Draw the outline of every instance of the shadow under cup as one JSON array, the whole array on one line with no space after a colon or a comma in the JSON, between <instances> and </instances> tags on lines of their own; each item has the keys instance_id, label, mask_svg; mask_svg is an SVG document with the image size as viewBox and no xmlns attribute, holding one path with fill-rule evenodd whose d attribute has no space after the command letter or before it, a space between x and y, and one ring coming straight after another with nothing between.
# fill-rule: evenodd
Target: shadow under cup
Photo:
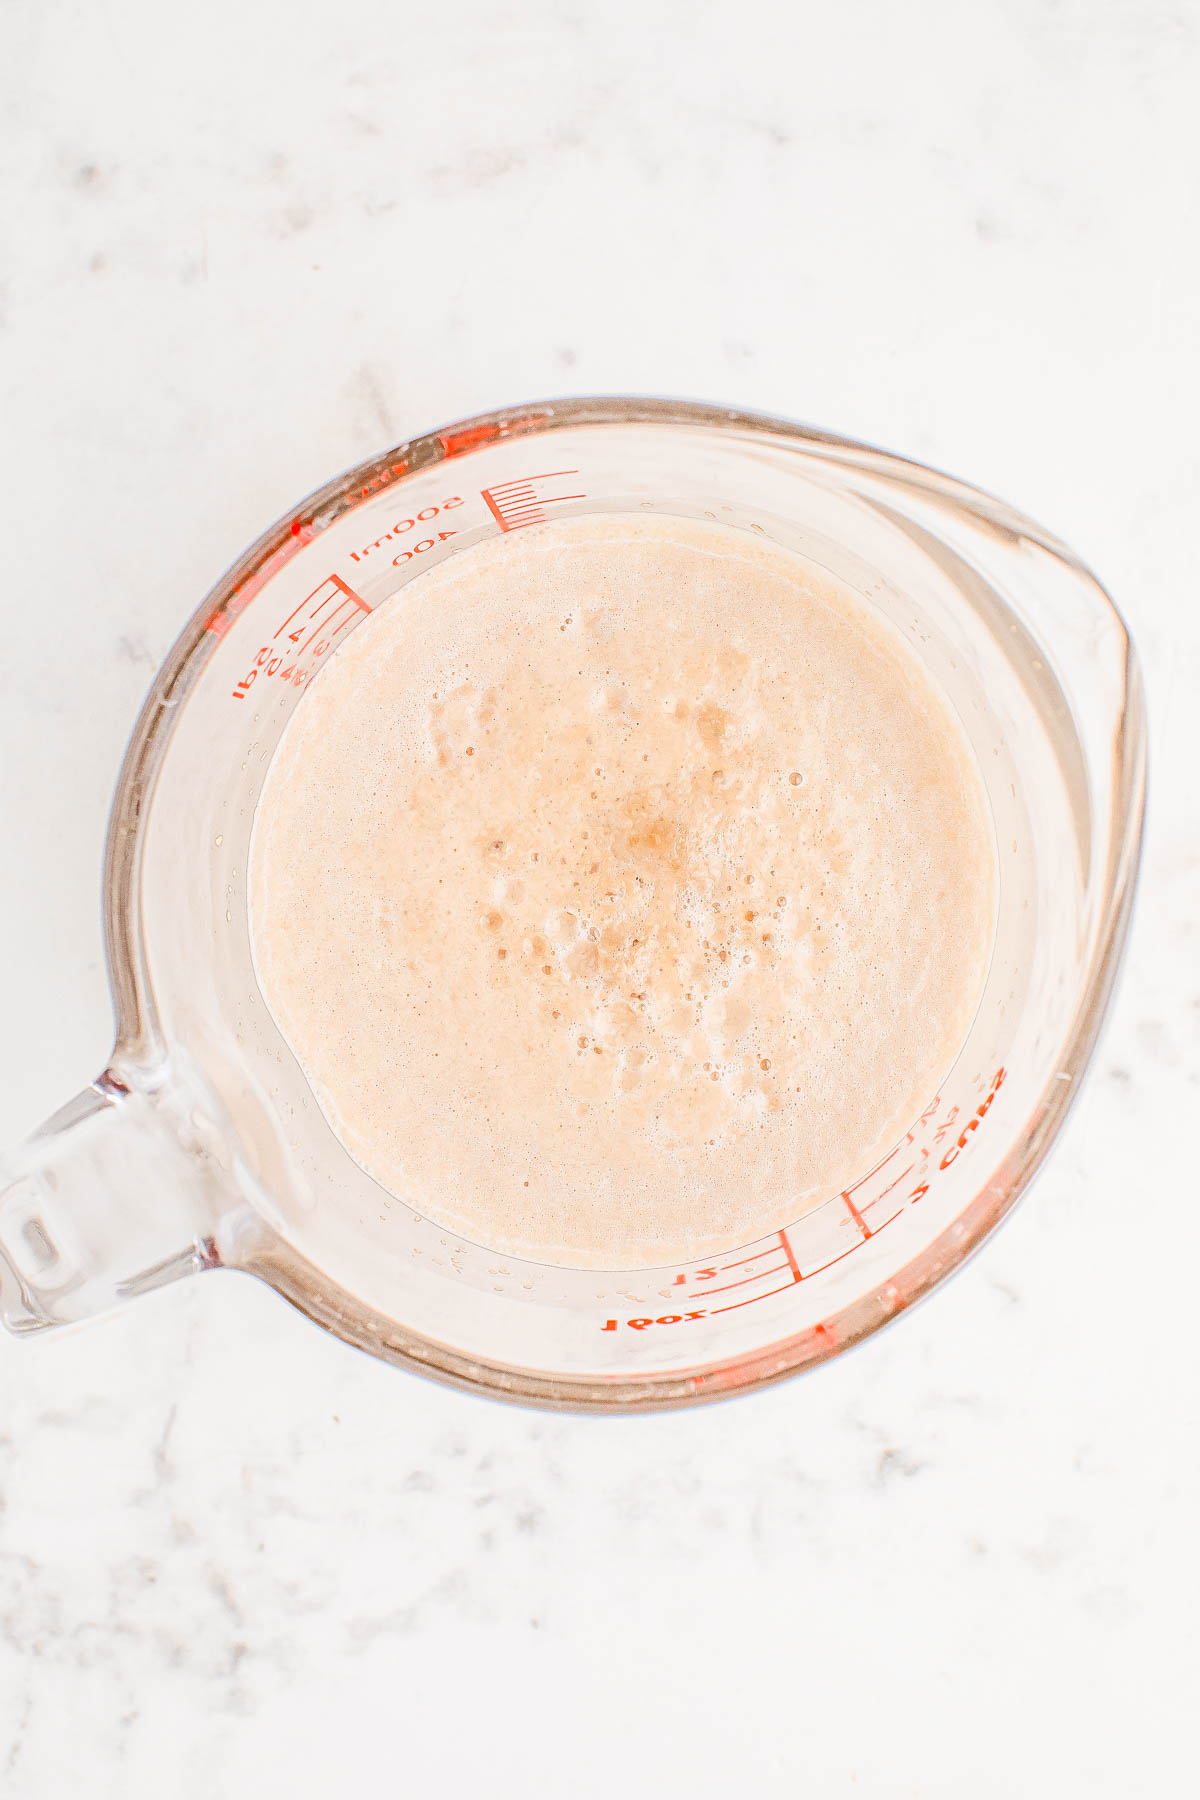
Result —
<instances>
[{"instance_id":1,"label":"shadow under cup","mask_svg":"<svg viewBox=\"0 0 1200 1800\"><path fill-rule=\"evenodd\" d=\"M107 876L109 947L120 1034L104 1093L116 1113L138 1103L159 1133L172 1246L192 1245L191 1266L233 1266L259 1275L319 1322L362 1349L476 1389L559 1407L636 1409L681 1404L758 1385L843 1350L913 1302L966 1257L1017 1200L1063 1122L1095 1041L1115 972L1136 870L1144 777L1141 693L1124 627L1102 589L1067 549L998 501L915 464L766 418L677 402L564 401L478 419L410 443L331 485L257 543L196 614L160 673L132 741L114 808ZM875 1170L786 1230L702 1264L605 1273L516 1261L456 1237L366 1176L335 1138L257 988L250 952L246 863L255 807L275 745L305 685L373 608L435 563L503 530L585 512L675 514L747 529L825 567L891 621L954 707L971 742L993 812L998 868L997 935L983 1001L959 1059L901 1141ZM114 1284L114 1295L156 1284L154 1267ZM174 1144L191 1175L172 1183Z\"/></svg>"}]
</instances>

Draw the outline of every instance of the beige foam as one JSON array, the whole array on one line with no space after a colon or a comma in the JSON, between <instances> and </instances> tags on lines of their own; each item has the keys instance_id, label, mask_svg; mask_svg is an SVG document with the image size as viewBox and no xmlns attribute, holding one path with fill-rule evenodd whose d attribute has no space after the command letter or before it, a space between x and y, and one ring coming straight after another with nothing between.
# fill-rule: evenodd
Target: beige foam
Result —
<instances>
[{"instance_id":1,"label":"beige foam","mask_svg":"<svg viewBox=\"0 0 1200 1800\"><path fill-rule=\"evenodd\" d=\"M617 517L583 518L492 539L413 582L357 631L300 701L273 760L259 805L250 858L255 963L268 1005L345 1147L382 1185L455 1232L510 1255L604 1269L684 1261L735 1248L789 1222L869 1169L913 1120L955 1059L981 996L991 942L996 862L982 785L960 725L897 634L827 575L742 533L688 520Z\"/></svg>"}]
</instances>

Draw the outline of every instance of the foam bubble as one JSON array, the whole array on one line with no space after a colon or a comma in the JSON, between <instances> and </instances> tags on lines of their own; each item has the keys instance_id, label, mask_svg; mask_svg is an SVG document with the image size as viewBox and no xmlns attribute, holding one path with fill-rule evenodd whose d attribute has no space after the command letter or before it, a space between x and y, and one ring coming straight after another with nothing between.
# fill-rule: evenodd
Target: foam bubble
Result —
<instances>
[{"instance_id":1,"label":"foam bubble","mask_svg":"<svg viewBox=\"0 0 1200 1800\"><path fill-rule=\"evenodd\" d=\"M585 518L481 544L411 584L361 626L299 702L267 775L251 849L255 963L268 1003L345 1147L384 1185L448 1228L505 1253L576 1265L628 1267L716 1254L785 1224L865 1171L917 1114L958 1051L979 1000L990 947L995 867L984 794L961 728L906 646L855 597L797 559L723 528L660 518Z\"/></svg>"}]
</instances>

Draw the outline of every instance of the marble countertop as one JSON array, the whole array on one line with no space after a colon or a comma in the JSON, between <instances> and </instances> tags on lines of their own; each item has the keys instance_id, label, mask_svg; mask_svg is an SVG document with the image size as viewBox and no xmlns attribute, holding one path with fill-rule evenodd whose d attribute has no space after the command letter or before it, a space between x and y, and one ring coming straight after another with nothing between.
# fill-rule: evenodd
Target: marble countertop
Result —
<instances>
[{"instance_id":1,"label":"marble countertop","mask_svg":"<svg viewBox=\"0 0 1200 1800\"><path fill-rule=\"evenodd\" d=\"M638 391L710 397L799 417L949 467L1045 519L1097 567L1128 615L1145 663L1152 711L1153 791L1144 885L1121 993L1088 1087L1057 1153L1008 1227L928 1306L816 1375L731 1405L643 1421L542 1416L443 1391L344 1349L245 1277L213 1275L163 1291L84 1331L0 1345L0 1790L14 1800L308 1800L331 1793L813 1795L825 1800L1029 1800L1184 1793L1193 1777L1200 1478L1195 1296L1200 1227L1192 1137L1198 1106L1200 646L1195 597L1200 298L1196 195L1200 11L1163 0L679 4L377 5L363 19L303 0L218 0L204 8L14 0L4 11L0 273L5 643L0 669L1 962L6 1044L0 1142L18 1138L103 1066L111 1027L96 897L106 811L124 741L153 670L198 597L260 528L333 472L415 431L494 405L561 392Z\"/></svg>"}]
</instances>

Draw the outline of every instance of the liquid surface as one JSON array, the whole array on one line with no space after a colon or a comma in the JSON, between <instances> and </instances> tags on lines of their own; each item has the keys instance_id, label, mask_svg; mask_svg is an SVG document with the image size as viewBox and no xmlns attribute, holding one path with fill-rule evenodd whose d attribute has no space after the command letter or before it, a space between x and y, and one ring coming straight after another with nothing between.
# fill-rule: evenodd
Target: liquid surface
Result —
<instances>
[{"instance_id":1,"label":"liquid surface","mask_svg":"<svg viewBox=\"0 0 1200 1800\"><path fill-rule=\"evenodd\" d=\"M870 1169L916 1117L958 1055L982 993L992 933L996 860L982 786L959 723L901 638L827 574L744 533L688 520L618 517L580 518L491 539L414 581L359 628L297 705L271 765L256 816L250 863L253 948L263 995L342 1143L371 1175L422 1214L496 1251L552 1263L613 1269L682 1262L736 1248L792 1221Z\"/></svg>"}]
</instances>

